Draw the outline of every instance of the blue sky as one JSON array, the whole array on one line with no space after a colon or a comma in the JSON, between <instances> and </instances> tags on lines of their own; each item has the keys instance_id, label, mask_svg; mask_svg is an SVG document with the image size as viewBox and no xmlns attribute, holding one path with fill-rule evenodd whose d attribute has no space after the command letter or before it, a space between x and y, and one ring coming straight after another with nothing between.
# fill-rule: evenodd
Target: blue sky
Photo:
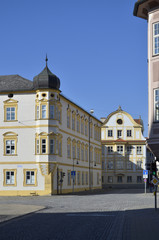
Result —
<instances>
[{"instance_id":1,"label":"blue sky","mask_svg":"<svg viewBox=\"0 0 159 240\"><path fill-rule=\"evenodd\" d=\"M1 12L0 17L0 75L18 74L32 81L33 77L41 72L45 65L45 57L47 52L48 58L48 65L51 71L59 77L61 81L61 89L62 93L88 111L93 108L94 114L97 118L106 117L120 105L122 109L128 112L136 119L140 114L144 122L145 130L144 135L147 136L148 113L147 54L147 23L146 21L133 16L133 10L136 0L115 0L113 1L103 0L29 0L25 1L17 0L5 0L0 3Z\"/></svg>"}]
</instances>

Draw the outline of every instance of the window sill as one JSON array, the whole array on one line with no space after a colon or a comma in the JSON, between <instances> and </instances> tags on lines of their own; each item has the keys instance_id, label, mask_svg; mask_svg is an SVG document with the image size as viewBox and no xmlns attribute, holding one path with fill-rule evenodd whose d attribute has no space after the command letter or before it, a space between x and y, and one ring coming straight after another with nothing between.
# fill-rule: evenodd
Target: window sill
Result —
<instances>
[{"instance_id":1,"label":"window sill","mask_svg":"<svg viewBox=\"0 0 159 240\"><path fill-rule=\"evenodd\" d=\"M13 156L17 156L17 154L5 154L2 156L10 156L8 157Z\"/></svg>"},{"instance_id":2,"label":"window sill","mask_svg":"<svg viewBox=\"0 0 159 240\"><path fill-rule=\"evenodd\" d=\"M18 120L4 120L4 122L18 122Z\"/></svg>"}]
</instances>

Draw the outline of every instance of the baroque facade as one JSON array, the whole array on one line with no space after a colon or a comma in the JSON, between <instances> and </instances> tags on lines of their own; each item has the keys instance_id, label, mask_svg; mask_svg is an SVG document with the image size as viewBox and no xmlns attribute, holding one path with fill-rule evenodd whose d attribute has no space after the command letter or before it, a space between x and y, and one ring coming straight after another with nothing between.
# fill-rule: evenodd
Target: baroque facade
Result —
<instances>
[{"instance_id":1,"label":"baroque facade","mask_svg":"<svg viewBox=\"0 0 159 240\"><path fill-rule=\"evenodd\" d=\"M122 188L127 187L141 187L143 183L143 169L145 169L146 157L146 140L143 136L143 123L141 119L133 119L131 115L121 109L120 105L118 110L113 112L106 118L101 119L103 123L101 129L102 155L102 179L103 187L118 187Z\"/></svg>"},{"instance_id":2,"label":"baroque facade","mask_svg":"<svg viewBox=\"0 0 159 240\"><path fill-rule=\"evenodd\" d=\"M46 62L46 66L40 74L34 77L33 81L25 79L18 75L10 75L0 76L0 147L0 182L0 195L40 195L66 193L74 191L81 191L91 189L101 188L101 147L100 130L101 122L96 118L60 93L60 79L50 71Z\"/></svg>"}]
</instances>

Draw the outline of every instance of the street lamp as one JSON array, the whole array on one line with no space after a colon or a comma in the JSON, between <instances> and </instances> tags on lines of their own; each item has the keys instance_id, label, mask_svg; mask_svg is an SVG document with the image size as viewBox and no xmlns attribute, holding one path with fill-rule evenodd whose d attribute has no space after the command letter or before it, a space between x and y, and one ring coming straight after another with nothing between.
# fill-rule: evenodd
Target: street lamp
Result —
<instances>
[{"instance_id":1,"label":"street lamp","mask_svg":"<svg viewBox=\"0 0 159 240\"><path fill-rule=\"evenodd\" d=\"M93 108L92 110L91 108L89 116L89 190L91 190L91 165L90 152L90 128L91 118L90 120L91 115L90 114L93 114L94 112Z\"/></svg>"}]
</instances>

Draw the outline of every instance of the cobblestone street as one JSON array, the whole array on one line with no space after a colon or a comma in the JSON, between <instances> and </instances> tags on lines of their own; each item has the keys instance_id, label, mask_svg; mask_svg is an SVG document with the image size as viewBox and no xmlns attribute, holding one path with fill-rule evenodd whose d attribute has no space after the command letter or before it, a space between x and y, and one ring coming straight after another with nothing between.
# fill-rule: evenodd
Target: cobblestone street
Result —
<instances>
[{"instance_id":1,"label":"cobblestone street","mask_svg":"<svg viewBox=\"0 0 159 240\"><path fill-rule=\"evenodd\" d=\"M49 196L41 197L37 196L27 197L0 197L0 209L7 205L14 208L14 212L12 212L12 219L7 221L5 213L1 214L0 235L0 239L54 239L92 239L105 239L124 240L151 239L156 237L158 233L159 217L159 212L154 210L154 197L152 193L143 194L143 190L103 190L95 194L91 193L90 195L86 194L67 195L55 196ZM6 211L9 220L9 206L8 208L8 212ZM23 204L25 207L25 212L23 213ZM17 215L15 209L19 209Z\"/></svg>"}]
</instances>

